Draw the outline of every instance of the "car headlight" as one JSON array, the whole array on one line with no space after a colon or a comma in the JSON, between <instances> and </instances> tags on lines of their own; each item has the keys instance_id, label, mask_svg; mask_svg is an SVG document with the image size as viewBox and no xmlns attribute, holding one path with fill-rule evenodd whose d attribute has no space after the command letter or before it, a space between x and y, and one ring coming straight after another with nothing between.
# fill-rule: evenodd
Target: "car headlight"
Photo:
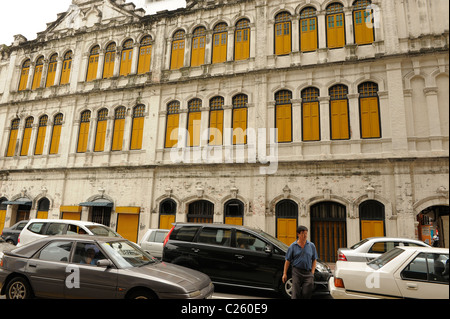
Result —
<instances>
[{"instance_id":1,"label":"car headlight","mask_svg":"<svg viewBox=\"0 0 450 319\"><path fill-rule=\"evenodd\" d=\"M197 291L192 292L188 294L189 299L190 298L194 298L197 297L201 295L201 293L198 289Z\"/></svg>"}]
</instances>

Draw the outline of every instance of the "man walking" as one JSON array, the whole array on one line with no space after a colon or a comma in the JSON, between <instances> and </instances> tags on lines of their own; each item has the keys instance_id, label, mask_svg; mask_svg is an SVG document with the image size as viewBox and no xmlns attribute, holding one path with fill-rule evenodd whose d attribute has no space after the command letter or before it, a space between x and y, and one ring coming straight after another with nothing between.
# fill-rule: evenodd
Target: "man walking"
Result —
<instances>
[{"instance_id":1,"label":"man walking","mask_svg":"<svg viewBox=\"0 0 450 319\"><path fill-rule=\"evenodd\" d=\"M311 242L307 240L308 230L306 226L299 226L297 232L298 240L293 243L289 248L285 257L285 262L283 275L282 279L284 284L287 280L287 273L290 265L292 264L292 278L293 284L292 299L309 299L311 298L314 286L314 273L316 265L317 253L315 245Z\"/></svg>"}]
</instances>

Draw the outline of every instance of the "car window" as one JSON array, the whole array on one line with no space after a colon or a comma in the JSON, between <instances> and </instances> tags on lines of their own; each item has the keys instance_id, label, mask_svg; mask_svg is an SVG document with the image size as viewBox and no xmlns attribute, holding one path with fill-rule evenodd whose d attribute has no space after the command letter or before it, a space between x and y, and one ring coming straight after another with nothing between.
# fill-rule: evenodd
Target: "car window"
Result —
<instances>
[{"instance_id":1,"label":"car window","mask_svg":"<svg viewBox=\"0 0 450 319\"><path fill-rule=\"evenodd\" d=\"M126 241L122 241L118 242L109 242L101 244L101 246L114 261L123 268L138 267L153 263L155 262L150 255L146 253L138 247L131 243Z\"/></svg>"},{"instance_id":2,"label":"car window","mask_svg":"<svg viewBox=\"0 0 450 319\"><path fill-rule=\"evenodd\" d=\"M175 240L182 241L191 242L195 236L200 227L198 226L188 226L184 227L180 227L179 229L174 229L170 237L171 240Z\"/></svg>"},{"instance_id":3,"label":"car window","mask_svg":"<svg viewBox=\"0 0 450 319\"><path fill-rule=\"evenodd\" d=\"M393 260L398 256L404 252L404 250L399 248L395 248L383 254L377 258L367 264L370 267L376 270L381 268Z\"/></svg>"},{"instance_id":4,"label":"car window","mask_svg":"<svg viewBox=\"0 0 450 319\"><path fill-rule=\"evenodd\" d=\"M150 236L147 241L150 242L163 243L168 232L166 231L153 231L150 235Z\"/></svg>"},{"instance_id":5,"label":"car window","mask_svg":"<svg viewBox=\"0 0 450 319\"><path fill-rule=\"evenodd\" d=\"M50 236L55 235L62 234L66 226L66 224L60 223L51 223L48 227L45 233L45 234Z\"/></svg>"},{"instance_id":6,"label":"car window","mask_svg":"<svg viewBox=\"0 0 450 319\"><path fill-rule=\"evenodd\" d=\"M115 232L109 228L105 226L97 225L88 225L90 226L86 226L94 235L112 237L119 237L119 235Z\"/></svg>"},{"instance_id":7,"label":"car window","mask_svg":"<svg viewBox=\"0 0 450 319\"><path fill-rule=\"evenodd\" d=\"M426 245L423 245L411 242L403 242L404 247L405 246L416 247L423 247Z\"/></svg>"},{"instance_id":8,"label":"car window","mask_svg":"<svg viewBox=\"0 0 450 319\"><path fill-rule=\"evenodd\" d=\"M77 264L96 265L98 260L105 259L106 259L102 252L100 250L98 246L92 243L85 243L79 242L76 246L73 258L73 263Z\"/></svg>"},{"instance_id":9,"label":"car window","mask_svg":"<svg viewBox=\"0 0 450 319\"><path fill-rule=\"evenodd\" d=\"M70 224L68 224L66 234L86 234L85 230L76 225Z\"/></svg>"},{"instance_id":10,"label":"car window","mask_svg":"<svg viewBox=\"0 0 450 319\"><path fill-rule=\"evenodd\" d=\"M68 262L72 246L72 242L66 241L56 241L52 242L42 249L37 257L39 260L52 261Z\"/></svg>"},{"instance_id":11,"label":"car window","mask_svg":"<svg viewBox=\"0 0 450 319\"><path fill-rule=\"evenodd\" d=\"M370 249L369 249L368 253L371 253L382 254L400 245L400 242L394 242L390 241L388 242L380 242L374 243Z\"/></svg>"},{"instance_id":12,"label":"car window","mask_svg":"<svg viewBox=\"0 0 450 319\"><path fill-rule=\"evenodd\" d=\"M231 240L231 229L209 228L208 229L207 227L202 229L198 237L198 243L211 244L211 245L224 246L230 246Z\"/></svg>"},{"instance_id":13,"label":"car window","mask_svg":"<svg viewBox=\"0 0 450 319\"><path fill-rule=\"evenodd\" d=\"M355 249L359 247L369 241L369 239L363 239L363 240L357 243L350 248L351 249Z\"/></svg>"},{"instance_id":14,"label":"car window","mask_svg":"<svg viewBox=\"0 0 450 319\"><path fill-rule=\"evenodd\" d=\"M246 232L238 231L236 233L236 240L237 248L245 249L248 250L264 252L265 246L266 248L266 243L255 236Z\"/></svg>"},{"instance_id":15,"label":"car window","mask_svg":"<svg viewBox=\"0 0 450 319\"><path fill-rule=\"evenodd\" d=\"M405 267L401 273L401 276L403 279L414 280L435 282L444 283L449 283L448 267L448 255L443 254L431 253L420 253L414 260Z\"/></svg>"},{"instance_id":16,"label":"car window","mask_svg":"<svg viewBox=\"0 0 450 319\"><path fill-rule=\"evenodd\" d=\"M32 223L26 228L30 231L37 234L43 234L46 223L40 222L34 222L36 223Z\"/></svg>"},{"instance_id":17,"label":"car window","mask_svg":"<svg viewBox=\"0 0 450 319\"><path fill-rule=\"evenodd\" d=\"M20 231L26 226L28 222L22 222L24 223L19 223L16 228L16 230L19 230Z\"/></svg>"}]
</instances>

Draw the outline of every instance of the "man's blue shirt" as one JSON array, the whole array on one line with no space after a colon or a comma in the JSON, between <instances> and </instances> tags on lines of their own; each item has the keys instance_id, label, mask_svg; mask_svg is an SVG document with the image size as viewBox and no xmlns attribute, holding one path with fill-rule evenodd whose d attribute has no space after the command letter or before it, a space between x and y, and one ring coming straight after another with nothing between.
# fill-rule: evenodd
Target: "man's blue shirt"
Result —
<instances>
[{"instance_id":1,"label":"man's blue shirt","mask_svg":"<svg viewBox=\"0 0 450 319\"><path fill-rule=\"evenodd\" d=\"M285 260L289 261L293 267L311 271L312 269L312 262L318 258L316 248L313 242L307 241L303 249L299 245L296 241L290 245L285 257Z\"/></svg>"}]
</instances>

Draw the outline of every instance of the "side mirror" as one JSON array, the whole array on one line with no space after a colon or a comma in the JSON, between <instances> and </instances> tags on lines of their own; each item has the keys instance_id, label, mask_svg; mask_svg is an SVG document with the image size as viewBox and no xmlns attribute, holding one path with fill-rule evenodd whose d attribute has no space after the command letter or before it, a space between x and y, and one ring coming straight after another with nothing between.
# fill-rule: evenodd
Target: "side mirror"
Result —
<instances>
[{"instance_id":1,"label":"side mirror","mask_svg":"<svg viewBox=\"0 0 450 319\"><path fill-rule=\"evenodd\" d=\"M97 267L101 267L110 268L114 265L113 264L110 260L106 259L102 259L97 261Z\"/></svg>"},{"instance_id":2,"label":"side mirror","mask_svg":"<svg viewBox=\"0 0 450 319\"><path fill-rule=\"evenodd\" d=\"M266 245L264 249L265 253L272 254L272 247L270 245Z\"/></svg>"}]
</instances>

